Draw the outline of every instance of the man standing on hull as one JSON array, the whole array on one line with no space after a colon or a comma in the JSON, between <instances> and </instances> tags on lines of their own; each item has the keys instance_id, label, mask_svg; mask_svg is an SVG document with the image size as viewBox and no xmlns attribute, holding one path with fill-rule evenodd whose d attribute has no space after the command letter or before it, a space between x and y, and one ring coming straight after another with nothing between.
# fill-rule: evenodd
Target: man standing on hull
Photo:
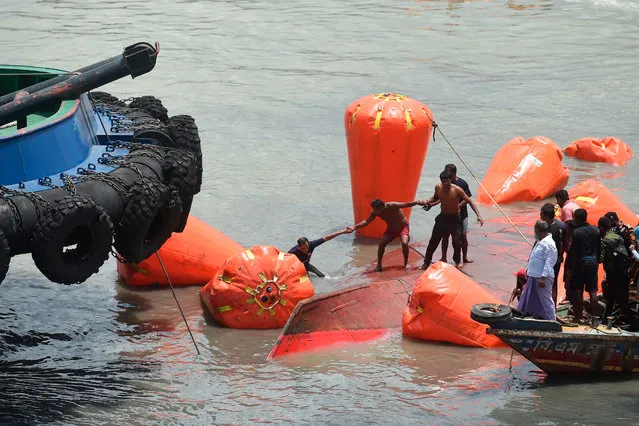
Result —
<instances>
[{"instance_id":1,"label":"man standing on hull","mask_svg":"<svg viewBox=\"0 0 639 426\"><path fill-rule=\"evenodd\" d=\"M461 265L461 238L462 230L460 216L460 201L464 201L469 204L477 216L478 222L483 226L484 222L475 203L467 196L463 189L453 184L451 180L452 176L450 172L446 170L440 173L440 183L435 186L435 193L431 198L423 202L425 208L428 209L434 204L441 202L441 213L436 217L431 236L426 252L423 265L420 269L426 269L430 266L433 255L443 236L450 233L454 250L453 259L458 269Z\"/></svg>"},{"instance_id":2,"label":"man standing on hull","mask_svg":"<svg viewBox=\"0 0 639 426\"><path fill-rule=\"evenodd\" d=\"M462 229L461 240L462 248L461 246L463 263L473 263L473 261L468 258L468 238L469 226L467 202L462 200L459 204L460 210L460 217ZM451 180L453 184L462 188L468 197L472 197L472 194L466 181L457 176L457 167L453 164L446 164L445 169L451 173ZM448 236L447 235L442 238L441 246L442 256L440 260L447 263Z\"/></svg>"},{"instance_id":3,"label":"man standing on hull","mask_svg":"<svg viewBox=\"0 0 639 426\"><path fill-rule=\"evenodd\" d=\"M375 271L380 272L383 270L382 261L386 245L396 238L400 238L404 260L404 268L407 268L409 252L409 248L408 244L410 239L409 223L402 209L419 205L423 205L423 201L401 202L389 202L385 203L379 199L375 199L371 204L372 210L367 219L347 229L353 231L366 226L378 216L387 223L387 228L383 235L378 247L378 253L377 266Z\"/></svg>"}]
</instances>

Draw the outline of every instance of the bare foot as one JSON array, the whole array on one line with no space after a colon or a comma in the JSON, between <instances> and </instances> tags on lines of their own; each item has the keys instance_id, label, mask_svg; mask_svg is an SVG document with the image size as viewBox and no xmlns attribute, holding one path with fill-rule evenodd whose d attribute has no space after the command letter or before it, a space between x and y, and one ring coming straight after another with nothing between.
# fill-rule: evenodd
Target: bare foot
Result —
<instances>
[{"instance_id":1,"label":"bare foot","mask_svg":"<svg viewBox=\"0 0 639 426\"><path fill-rule=\"evenodd\" d=\"M443 257L439 260L442 262L447 263L447 259Z\"/></svg>"},{"instance_id":2,"label":"bare foot","mask_svg":"<svg viewBox=\"0 0 639 426\"><path fill-rule=\"evenodd\" d=\"M404 265L404 270L409 270L409 266L408 265Z\"/></svg>"},{"instance_id":3,"label":"bare foot","mask_svg":"<svg viewBox=\"0 0 639 426\"><path fill-rule=\"evenodd\" d=\"M465 263L474 263L474 261L470 259L467 258L462 261Z\"/></svg>"},{"instance_id":4,"label":"bare foot","mask_svg":"<svg viewBox=\"0 0 639 426\"><path fill-rule=\"evenodd\" d=\"M383 267L381 265L377 265L377 267L373 270L376 272L381 272L383 271Z\"/></svg>"},{"instance_id":5,"label":"bare foot","mask_svg":"<svg viewBox=\"0 0 639 426\"><path fill-rule=\"evenodd\" d=\"M463 263L458 263L454 265L456 266L455 267L459 270L461 271L463 267Z\"/></svg>"},{"instance_id":6,"label":"bare foot","mask_svg":"<svg viewBox=\"0 0 639 426\"><path fill-rule=\"evenodd\" d=\"M424 265L423 263L420 267L420 270L424 270L429 269L427 268L431 265L428 265L424 263Z\"/></svg>"}]
</instances>

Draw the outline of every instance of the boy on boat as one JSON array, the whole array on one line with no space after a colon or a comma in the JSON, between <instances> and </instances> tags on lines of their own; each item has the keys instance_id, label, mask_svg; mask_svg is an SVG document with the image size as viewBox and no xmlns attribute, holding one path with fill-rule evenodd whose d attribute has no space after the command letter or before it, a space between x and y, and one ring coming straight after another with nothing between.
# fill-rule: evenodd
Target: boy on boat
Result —
<instances>
[{"instance_id":1,"label":"boy on boat","mask_svg":"<svg viewBox=\"0 0 639 426\"><path fill-rule=\"evenodd\" d=\"M424 201L400 202L384 202L379 199L375 199L371 204L372 210L367 219L353 226L348 228L351 232L366 226L378 217L387 223L387 228L383 235L378 247L376 272L383 271L382 260L387 244L396 238L400 238L404 260L404 267L406 270L408 263L410 234L409 223L402 209L412 207L416 205L424 205Z\"/></svg>"},{"instance_id":2,"label":"boy on boat","mask_svg":"<svg viewBox=\"0 0 639 426\"><path fill-rule=\"evenodd\" d=\"M353 232L350 228L343 228L345 229L327 235L319 239L309 241L308 237L300 237L297 241L297 245L291 248L287 253L295 254L304 265L307 272L311 272L315 274L319 277L325 277L325 275L310 263L311 256L315 248L324 243L340 235Z\"/></svg>"},{"instance_id":3,"label":"boy on boat","mask_svg":"<svg viewBox=\"0 0 639 426\"><path fill-rule=\"evenodd\" d=\"M440 182L435 187L435 191L434 196L423 202L425 209L429 209L434 205L441 202L441 213L436 217L431 236L426 252L423 265L420 269L426 269L431 265L432 257L442 238L446 235L451 235L454 252L453 259L457 268L461 268L462 225L460 214L460 201L464 201L471 206L477 217L477 221L483 226L484 222L475 203L468 197L462 188L452 184L452 176L449 171L445 170L440 173Z\"/></svg>"}]
</instances>

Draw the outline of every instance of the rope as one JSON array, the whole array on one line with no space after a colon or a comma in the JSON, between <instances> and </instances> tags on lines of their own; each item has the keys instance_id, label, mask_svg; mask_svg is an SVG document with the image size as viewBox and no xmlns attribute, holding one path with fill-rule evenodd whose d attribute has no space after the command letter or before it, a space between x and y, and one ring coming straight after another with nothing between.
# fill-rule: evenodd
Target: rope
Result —
<instances>
[{"instance_id":1,"label":"rope","mask_svg":"<svg viewBox=\"0 0 639 426\"><path fill-rule=\"evenodd\" d=\"M176 295L168 274L163 264L162 260L160 256L159 251L156 251L156 255L164 273L178 307L188 331L196 350L197 354L200 355L200 352L192 333L187 320Z\"/></svg>"},{"instance_id":2,"label":"rope","mask_svg":"<svg viewBox=\"0 0 639 426\"><path fill-rule=\"evenodd\" d=\"M502 209L500 206L486 189L481 182L475 175L468 165L439 128L439 126L431 119L434 128L437 129L446 142L451 148L455 154L460 160L469 172L479 185L486 193L490 199L499 210L501 213L515 229L526 242L532 247L533 245L523 234Z\"/></svg>"}]
</instances>

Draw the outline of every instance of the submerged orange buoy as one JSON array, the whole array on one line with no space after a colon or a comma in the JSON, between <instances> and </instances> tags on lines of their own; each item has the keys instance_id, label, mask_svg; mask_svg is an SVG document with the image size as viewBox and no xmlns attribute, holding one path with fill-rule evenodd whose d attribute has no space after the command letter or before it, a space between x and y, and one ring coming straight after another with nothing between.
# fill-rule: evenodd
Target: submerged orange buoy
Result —
<instances>
[{"instance_id":1,"label":"submerged orange buoy","mask_svg":"<svg viewBox=\"0 0 639 426\"><path fill-rule=\"evenodd\" d=\"M243 250L242 246L219 231L190 214L183 232L173 234L160 249L159 253L173 286L188 285L204 285L213 277L222 263L233 253ZM154 284L168 285L165 275L155 254L137 264L117 262L117 271L126 284L133 286L142 286Z\"/></svg>"},{"instance_id":2,"label":"submerged orange buoy","mask_svg":"<svg viewBox=\"0 0 639 426\"><path fill-rule=\"evenodd\" d=\"M597 226L598 220L608 212L616 212L620 220L632 227L636 226L639 222L639 216L621 201L604 185L595 179L590 179L577 184L568 191L570 199L588 212L588 222L593 225Z\"/></svg>"},{"instance_id":3,"label":"submerged orange buoy","mask_svg":"<svg viewBox=\"0 0 639 426\"><path fill-rule=\"evenodd\" d=\"M542 136L538 136L527 140L517 136L504 145L496 154L482 182L483 187L490 193L496 202L502 204L520 201L538 201L553 195L567 184L569 176L569 169L561 163L563 156L560 147L548 138ZM486 192L480 187L477 201L483 204L490 205L492 202Z\"/></svg>"},{"instance_id":4,"label":"submerged orange buoy","mask_svg":"<svg viewBox=\"0 0 639 426\"><path fill-rule=\"evenodd\" d=\"M298 302L314 295L314 289L304 266L295 255L282 252L271 246L256 246L237 253L228 258L220 268L217 275L205 286L201 289L200 295L208 310L216 321L230 328L246 328L261 329L280 328L284 326Z\"/></svg>"},{"instance_id":5,"label":"submerged orange buoy","mask_svg":"<svg viewBox=\"0 0 639 426\"><path fill-rule=\"evenodd\" d=\"M372 201L377 198L387 201L412 201L415 197L433 127L433 116L431 111L419 101L393 92L362 97L347 107L345 114L345 127L347 142L355 223L362 221L370 214ZM366 227L356 230L359 234L370 237L380 238L385 230L385 224L380 220L376 220ZM411 210L406 208L405 213L408 219Z\"/></svg>"},{"instance_id":6,"label":"submerged orange buoy","mask_svg":"<svg viewBox=\"0 0 639 426\"><path fill-rule=\"evenodd\" d=\"M496 336L486 334L487 325L476 322L469 317L473 305L481 303L502 303L497 298L455 267L444 262L436 262L425 271L416 282L408 305L404 311L402 322L403 334L417 339L432 341L441 341L468 346L485 347L506 346Z\"/></svg>"},{"instance_id":7,"label":"submerged orange buoy","mask_svg":"<svg viewBox=\"0 0 639 426\"><path fill-rule=\"evenodd\" d=\"M618 138L609 136L604 138L599 138L587 137L574 141L562 150L566 155L578 158L586 161L599 162L604 162L616 165L624 165L632 156L632 151L630 147Z\"/></svg>"}]
</instances>

